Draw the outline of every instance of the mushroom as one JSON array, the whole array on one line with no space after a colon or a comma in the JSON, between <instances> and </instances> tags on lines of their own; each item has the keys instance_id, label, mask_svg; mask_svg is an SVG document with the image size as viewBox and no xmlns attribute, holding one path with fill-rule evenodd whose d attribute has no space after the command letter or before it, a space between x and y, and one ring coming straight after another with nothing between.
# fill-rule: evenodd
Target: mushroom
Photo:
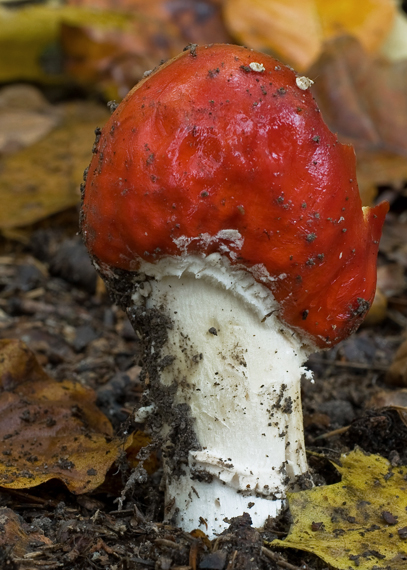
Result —
<instances>
[{"instance_id":1,"label":"mushroom","mask_svg":"<svg viewBox=\"0 0 407 570\"><path fill-rule=\"evenodd\" d=\"M81 229L86 245L114 300L126 310L130 321L144 343L144 403L136 419L147 420L150 431L162 446L167 519L189 531L200 526L210 537L226 529L229 519L247 511L258 528L281 509L287 489L300 480L308 480L300 397L300 378L312 376L303 365L311 352L333 346L358 328L369 308L375 293L377 247L388 206L385 202L373 208L362 208L357 185L353 147L341 144L324 123L306 80L268 55L233 45L192 46L170 61L156 68L127 95L98 135L83 191Z\"/></svg>"}]
</instances>

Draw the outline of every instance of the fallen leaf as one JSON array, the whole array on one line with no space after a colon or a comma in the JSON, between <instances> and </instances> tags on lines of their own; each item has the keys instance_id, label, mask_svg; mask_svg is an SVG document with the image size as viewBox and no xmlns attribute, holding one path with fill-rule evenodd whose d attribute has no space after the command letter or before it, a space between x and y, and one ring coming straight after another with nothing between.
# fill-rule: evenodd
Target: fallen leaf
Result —
<instances>
[{"instance_id":1,"label":"fallen leaf","mask_svg":"<svg viewBox=\"0 0 407 570\"><path fill-rule=\"evenodd\" d=\"M39 113L23 111L7 111L0 114L0 123L1 127L0 138L0 153L13 152L21 148L31 145L40 140L46 135L55 127L56 123L54 118Z\"/></svg>"},{"instance_id":2,"label":"fallen leaf","mask_svg":"<svg viewBox=\"0 0 407 570\"><path fill-rule=\"evenodd\" d=\"M384 151L407 156L407 60L392 62L368 55L359 42L352 36L344 36L326 43L322 55L307 73L315 80L313 91L325 120L330 128L344 140L355 145L356 150Z\"/></svg>"},{"instance_id":3,"label":"fallen leaf","mask_svg":"<svg viewBox=\"0 0 407 570\"><path fill-rule=\"evenodd\" d=\"M402 422L407 426L407 389L399 389L401 390L386 391L382 390L374 395L366 404L367 408L395 409L399 415Z\"/></svg>"},{"instance_id":4,"label":"fallen leaf","mask_svg":"<svg viewBox=\"0 0 407 570\"><path fill-rule=\"evenodd\" d=\"M407 161L405 155L381 151L373 151L363 150L358 146L356 147L357 163L357 178L363 205L371 205L377 195L379 186L389 186L395 189L396 196L407 180ZM340 134L338 138L342 138Z\"/></svg>"},{"instance_id":5,"label":"fallen leaf","mask_svg":"<svg viewBox=\"0 0 407 570\"><path fill-rule=\"evenodd\" d=\"M0 507L0 547L7 550L12 553L14 557L22 558L29 552L34 550L40 544L47 545L51 545L52 541L48 538L38 529L33 533L32 529L28 532L22 527L24 526L23 519L16 514L13 510L5 507ZM33 548L31 547L37 545Z\"/></svg>"},{"instance_id":6,"label":"fallen leaf","mask_svg":"<svg viewBox=\"0 0 407 570\"><path fill-rule=\"evenodd\" d=\"M407 179L407 60L392 62L367 54L357 40L349 36L345 36L326 43L324 51L318 60L307 73L316 80L312 88L324 118L331 130L338 133L338 138L343 142L353 144L356 152L358 182L363 204L371 205L377 194L379 186L394 187L397 194Z\"/></svg>"},{"instance_id":7,"label":"fallen leaf","mask_svg":"<svg viewBox=\"0 0 407 570\"><path fill-rule=\"evenodd\" d=\"M144 432L138 429L133 435L132 442L126 450L126 455L130 466L134 468L138 465L140 461L138 457L140 451L148 446L152 443L152 439ZM149 475L157 471L159 463L156 453L151 453L143 462L143 466L146 470Z\"/></svg>"},{"instance_id":8,"label":"fallen leaf","mask_svg":"<svg viewBox=\"0 0 407 570\"><path fill-rule=\"evenodd\" d=\"M101 33L105 30L112 29L124 32L129 29L132 20L130 16L124 13L79 8L74 6L52 5L44 6L38 5L15 9L0 8L0 52L8 55L1 58L0 65L0 82L27 81L33 81L45 84L69 84L72 80L64 73L64 55L61 50L60 39L61 24L79 26L88 24Z\"/></svg>"},{"instance_id":9,"label":"fallen leaf","mask_svg":"<svg viewBox=\"0 0 407 570\"><path fill-rule=\"evenodd\" d=\"M95 403L96 396L92 390L72 381L57 382L47 375L38 363L34 355L23 342L12 340L0 340L0 487L19 489L33 487L54 478L61 480L72 493L79 494L95 490L104 480L107 472L114 462L131 443L132 437L125 442L113 437L110 421L100 412Z\"/></svg>"},{"instance_id":10,"label":"fallen leaf","mask_svg":"<svg viewBox=\"0 0 407 570\"><path fill-rule=\"evenodd\" d=\"M402 570L407 569L407 467L392 467L389 461L380 456L365 454L361 449L357 449L341 457L340 464L335 466L342 476L342 481L333 485L317 487L307 491L288 494L288 500L293 522L290 532L285 540L275 540L267 545L274 547L294 548L314 553L337 570L377 570L381 569Z\"/></svg>"},{"instance_id":11,"label":"fallen leaf","mask_svg":"<svg viewBox=\"0 0 407 570\"><path fill-rule=\"evenodd\" d=\"M222 13L222 1L216 0L173 0L150 0L148 3L142 0L68 0L67 4L74 6L80 6L88 8L98 8L104 10L117 10L133 14L137 14L142 17L156 22L165 30L168 25L175 26L178 36L183 43L182 49L186 43L228 43L231 39L226 30Z\"/></svg>"},{"instance_id":12,"label":"fallen leaf","mask_svg":"<svg viewBox=\"0 0 407 570\"><path fill-rule=\"evenodd\" d=\"M2 205L0 212L0 230L21 227L33 223L78 204L79 200L79 184L82 179L83 172L89 162L89 154L92 147L95 126L102 124L108 115L107 109L96 105L74 103L63 107L64 119L62 125L53 130L39 141L18 152L4 156L0 162L1 173L0 184L0 198Z\"/></svg>"},{"instance_id":13,"label":"fallen leaf","mask_svg":"<svg viewBox=\"0 0 407 570\"><path fill-rule=\"evenodd\" d=\"M11 84L0 89L0 110L3 111L9 109L18 110L23 110L44 113L49 113L52 109L52 105L49 103L40 90L32 85L21 83L23 84Z\"/></svg>"},{"instance_id":14,"label":"fallen leaf","mask_svg":"<svg viewBox=\"0 0 407 570\"><path fill-rule=\"evenodd\" d=\"M406 280L403 267L399 264L395 263L387 263L387 264L379 266L377 272L377 285L386 297L391 297L401 295L406 286Z\"/></svg>"},{"instance_id":15,"label":"fallen leaf","mask_svg":"<svg viewBox=\"0 0 407 570\"><path fill-rule=\"evenodd\" d=\"M387 313L387 298L385 294L377 287L374 299L372 304L363 322L363 326L374 326L379 324L385 320Z\"/></svg>"},{"instance_id":16,"label":"fallen leaf","mask_svg":"<svg viewBox=\"0 0 407 570\"><path fill-rule=\"evenodd\" d=\"M40 140L52 130L59 123L59 117L56 108L48 103L42 95L40 91L33 86L16 84L5 87L0 90L0 154L8 152L13 152L30 145Z\"/></svg>"},{"instance_id":17,"label":"fallen leaf","mask_svg":"<svg viewBox=\"0 0 407 570\"><path fill-rule=\"evenodd\" d=\"M391 31L390 31L380 49L380 53L389 59L394 61L397 60L407 59L407 17L404 11L398 8L393 24Z\"/></svg>"},{"instance_id":18,"label":"fallen leaf","mask_svg":"<svg viewBox=\"0 0 407 570\"><path fill-rule=\"evenodd\" d=\"M284 62L294 66L298 70L306 70L318 56L320 52L322 39L322 33L316 13L314 0L304 0L300 2L293 0L288 1L284 0L226 0L224 7L225 21L230 33L241 44L260 51L271 52Z\"/></svg>"},{"instance_id":19,"label":"fallen leaf","mask_svg":"<svg viewBox=\"0 0 407 570\"><path fill-rule=\"evenodd\" d=\"M394 359L388 370L385 380L388 385L400 387L407 387L407 341L404 341L399 347L394 357Z\"/></svg>"},{"instance_id":20,"label":"fallen leaf","mask_svg":"<svg viewBox=\"0 0 407 570\"><path fill-rule=\"evenodd\" d=\"M391 29L396 12L395 3L391 0L360 0L356 2L345 2L341 0L304 0L300 2L296 0L226 0L224 13L227 26L231 34L242 44L261 51L271 52L300 71L304 71L311 66L323 49L323 44L327 39L345 34L353 34L369 52L375 52L381 45Z\"/></svg>"},{"instance_id":21,"label":"fallen leaf","mask_svg":"<svg viewBox=\"0 0 407 570\"><path fill-rule=\"evenodd\" d=\"M390 214L384 224L382 237L380 243L380 251L385 254L387 258L401 265L405 268L407 268L407 223L400 217L396 217Z\"/></svg>"},{"instance_id":22,"label":"fallen leaf","mask_svg":"<svg viewBox=\"0 0 407 570\"><path fill-rule=\"evenodd\" d=\"M107 100L112 99L123 98L132 87L142 78L144 73L158 65L161 61L172 57L182 50L184 43L180 38L176 29L170 23L164 27L160 22L146 18L134 16L132 22L124 29L111 27L101 30L90 22L82 25L65 23L61 24L61 43L65 58L65 68L68 74L79 84L92 91L98 91L104 94Z\"/></svg>"},{"instance_id":23,"label":"fallen leaf","mask_svg":"<svg viewBox=\"0 0 407 570\"><path fill-rule=\"evenodd\" d=\"M230 38L223 24L220 7L217 3L206 0L198 2L194 0L152 0L147 3L143 0L122 0L113 3L109 0L70 0L71 5L102 10L113 10L125 12L132 18L125 29L111 26L102 30L90 21L82 25L63 22L61 26L61 44L65 59L65 69L74 80L89 89L102 91L107 99L123 98L144 73L156 67L159 63L176 55L189 43L198 43L229 42Z\"/></svg>"},{"instance_id":24,"label":"fallen leaf","mask_svg":"<svg viewBox=\"0 0 407 570\"><path fill-rule=\"evenodd\" d=\"M170 2L162 0L153 0L147 4L141 0L113 2L103 0L73 1L68 5L29 6L12 10L0 7L0 51L8 54L0 62L0 82L29 81L50 85L62 85L79 84L92 92L103 93L107 99L122 98L142 76L144 72L182 51L185 45L192 42L226 42L230 39L223 24L220 7L216 2L187 0Z\"/></svg>"},{"instance_id":25,"label":"fallen leaf","mask_svg":"<svg viewBox=\"0 0 407 570\"><path fill-rule=\"evenodd\" d=\"M399 389L401 390L389 391L382 390L374 395L366 404L366 408L382 408L389 407L406 408L407 412L407 389ZM406 351L406 357L407 355L407 349Z\"/></svg>"}]
</instances>

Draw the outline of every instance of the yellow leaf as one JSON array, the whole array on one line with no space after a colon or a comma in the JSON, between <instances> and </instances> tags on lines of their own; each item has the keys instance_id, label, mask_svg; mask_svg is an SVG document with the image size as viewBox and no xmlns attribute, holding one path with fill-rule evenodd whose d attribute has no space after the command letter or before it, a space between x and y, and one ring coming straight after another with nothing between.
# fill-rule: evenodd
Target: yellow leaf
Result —
<instances>
[{"instance_id":1,"label":"yellow leaf","mask_svg":"<svg viewBox=\"0 0 407 570\"><path fill-rule=\"evenodd\" d=\"M396 13L396 6L394 0L360 0L356 2L353 0L316 0L315 2L321 24L323 36L323 41L335 37L347 34L357 37L365 49L369 52L373 52L377 51L391 29Z\"/></svg>"},{"instance_id":2,"label":"yellow leaf","mask_svg":"<svg viewBox=\"0 0 407 570\"><path fill-rule=\"evenodd\" d=\"M79 186L84 170L88 164L94 136L94 128L102 124L107 116L107 111L95 107L75 105L73 109L65 111L65 122L38 142L14 154L5 156L0 162L1 173L0 182L0 230L21 227L38 221L75 205L79 202Z\"/></svg>"},{"instance_id":3,"label":"yellow leaf","mask_svg":"<svg viewBox=\"0 0 407 570\"><path fill-rule=\"evenodd\" d=\"M49 83L47 84L63 83L68 81L63 72L63 60L60 43L60 29L62 24L79 25L91 24L95 29L101 31L108 28L112 29L123 30L127 28L131 18L125 14L66 6L58 6L31 6L19 9L12 9L0 8L0 53L8 55L1 58L0 67L0 82L9 82L22 80Z\"/></svg>"},{"instance_id":4,"label":"yellow leaf","mask_svg":"<svg viewBox=\"0 0 407 570\"><path fill-rule=\"evenodd\" d=\"M337 570L403 570L407 569L407 467L392 467L388 461L380 456L367 454L359 449L341 457L341 465L337 467L342 476L342 482L330 486L316 487L308 491L289 494L288 499L293 522L290 532L285 540L274 540L269 546L289 547L314 553Z\"/></svg>"},{"instance_id":5,"label":"yellow leaf","mask_svg":"<svg viewBox=\"0 0 407 570\"><path fill-rule=\"evenodd\" d=\"M225 18L228 29L240 43L259 50L273 53L285 62L290 64L300 71L305 71L316 59L321 51L323 44L327 39L348 33L356 36L368 52L378 50L392 27L396 11L395 3L391 0L328 0L225 0Z\"/></svg>"},{"instance_id":6,"label":"yellow leaf","mask_svg":"<svg viewBox=\"0 0 407 570\"><path fill-rule=\"evenodd\" d=\"M226 0L225 7L225 19L227 27L234 37L242 44L260 51L271 52L284 62L290 63L300 70L305 70L317 57L321 48L322 33L318 19L314 0L304 0L300 2L293 0Z\"/></svg>"},{"instance_id":7,"label":"yellow leaf","mask_svg":"<svg viewBox=\"0 0 407 570\"><path fill-rule=\"evenodd\" d=\"M395 18L392 29L386 39L386 40L382 46L380 51L383 56L393 61L398 61L407 59L407 16L403 10L399 9Z\"/></svg>"}]
</instances>

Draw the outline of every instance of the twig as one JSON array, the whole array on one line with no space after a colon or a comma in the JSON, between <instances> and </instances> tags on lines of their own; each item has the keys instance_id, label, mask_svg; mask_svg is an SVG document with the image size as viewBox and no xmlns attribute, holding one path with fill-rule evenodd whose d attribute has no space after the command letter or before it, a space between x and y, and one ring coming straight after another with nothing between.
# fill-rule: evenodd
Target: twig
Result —
<instances>
[{"instance_id":1,"label":"twig","mask_svg":"<svg viewBox=\"0 0 407 570\"><path fill-rule=\"evenodd\" d=\"M226 570L233 570L238 551L236 550L235 549L232 556L230 559Z\"/></svg>"},{"instance_id":2,"label":"twig","mask_svg":"<svg viewBox=\"0 0 407 570\"><path fill-rule=\"evenodd\" d=\"M186 546L186 545L174 542L170 540L158 538L159 539L155 539L154 543L159 546L166 547L168 548L181 550L187 547Z\"/></svg>"},{"instance_id":3,"label":"twig","mask_svg":"<svg viewBox=\"0 0 407 570\"><path fill-rule=\"evenodd\" d=\"M299 567L293 565L285 560L282 556L277 553L275 553L267 548L263 546L261 549L262 553L268 558L276 563L281 567L287 570L307 570L308 567L306 565L302 565Z\"/></svg>"},{"instance_id":4,"label":"twig","mask_svg":"<svg viewBox=\"0 0 407 570\"><path fill-rule=\"evenodd\" d=\"M2 488L1 492L7 493L21 500L27 501L27 505L23 506L30 506L35 505L36 508L39 508L41 505L43 508L52 507L57 507L58 502L52 499L44 499L20 490L7 488L8 489Z\"/></svg>"},{"instance_id":5,"label":"twig","mask_svg":"<svg viewBox=\"0 0 407 570\"><path fill-rule=\"evenodd\" d=\"M351 427L349 426L344 426L346 427L339 428L335 430L333 430L329 432L315 437L314 441L322 439L325 439L333 437L337 435L340 435L346 432Z\"/></svg>"},{"instance_id":6,"label":"twig","mask_svg":"<svg viewBox=\"0 0 407 570\"><path fill-rule=\"evenodd\" d=\"M129 558L129 561L134 562L138 564L143 565L149 567L155 567L155 562L148 560L143 559L138 557L133 557Z\"/></svg>"},{"instance_id":7,"label":"twig","mask_svg":"<svg viewBox=\"0 0 407 570\"><path fill-rule=\"evenodd\" d=\"M62 566L63 566L63 563L55 561L51 562L52 561L39 561L30 559L22 558L13 558L13 562L22 566L26 565L30 565L30 568L35 567L41 568L44 570L53 570Z\"/></svg>"},{"instance_id":8,"label":"twig","mask_svg":"<svg viewBox=\"0 0 407 570\"><path fill-rule=\"evenodd\" d=\"M114 516L124 517L128 516L132 516L134 513L134 508L129 508L131 509L127 509L119 510L109 511L109 515Z\"/></svg>"}]
</instances>

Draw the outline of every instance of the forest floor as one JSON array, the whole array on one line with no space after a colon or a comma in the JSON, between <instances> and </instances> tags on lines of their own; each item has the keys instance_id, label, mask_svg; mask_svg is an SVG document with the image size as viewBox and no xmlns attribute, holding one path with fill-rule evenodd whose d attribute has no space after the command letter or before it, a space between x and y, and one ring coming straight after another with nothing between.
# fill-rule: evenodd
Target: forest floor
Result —
<instances>
[{"instance_id":1,"label":"forest floor","mask_svg":"<svg viewBox=\"0 0 407 570\"><path fill-rule=\"evenodd\" d=\"M292 549L269 549L264 542L284 537L290 529L290 512L286 511L276 520L270 519L262 532L253 529L248 514L233 520L228 530L211 542L201 533L189 534L163 523L163 498L160 466L153 471L146 482L128 487L121 511L117 501L131 472L124 462L115 468L107 483L92 493L74 495L55 479L36 487L23 489L0 489L0 506L16 513L20 531L34 537L22 554L3 546L0 552L0 568L20 569L90 569L221 570L323 570L329 566L314 555ZM28 345L46 371L58 381L69 379L90 387L96 392L98 407L109 419L117 435L143 426L131 426L132 411L138 406L143 389L140 380L141 346L124 313L112 304L103 289L97 287L96 274L88 259L86 251L76 232L77 211L73 209L33 228L29 245L3 240L0 258L0 339L20 339ZM385 375L403 338L403 315L394 313L378 326L364 328L334 349L313 356L308 363L314 374L315 384L304 379L302 389L305 436L315 486L340 482L340 475L327 459L337 459L357 445L367 452L383 455L394 466L407 464L407 429L398 410L392 406L383 407L383 395L394 389L387 385Z\"/></svg>"}]
</instances>

